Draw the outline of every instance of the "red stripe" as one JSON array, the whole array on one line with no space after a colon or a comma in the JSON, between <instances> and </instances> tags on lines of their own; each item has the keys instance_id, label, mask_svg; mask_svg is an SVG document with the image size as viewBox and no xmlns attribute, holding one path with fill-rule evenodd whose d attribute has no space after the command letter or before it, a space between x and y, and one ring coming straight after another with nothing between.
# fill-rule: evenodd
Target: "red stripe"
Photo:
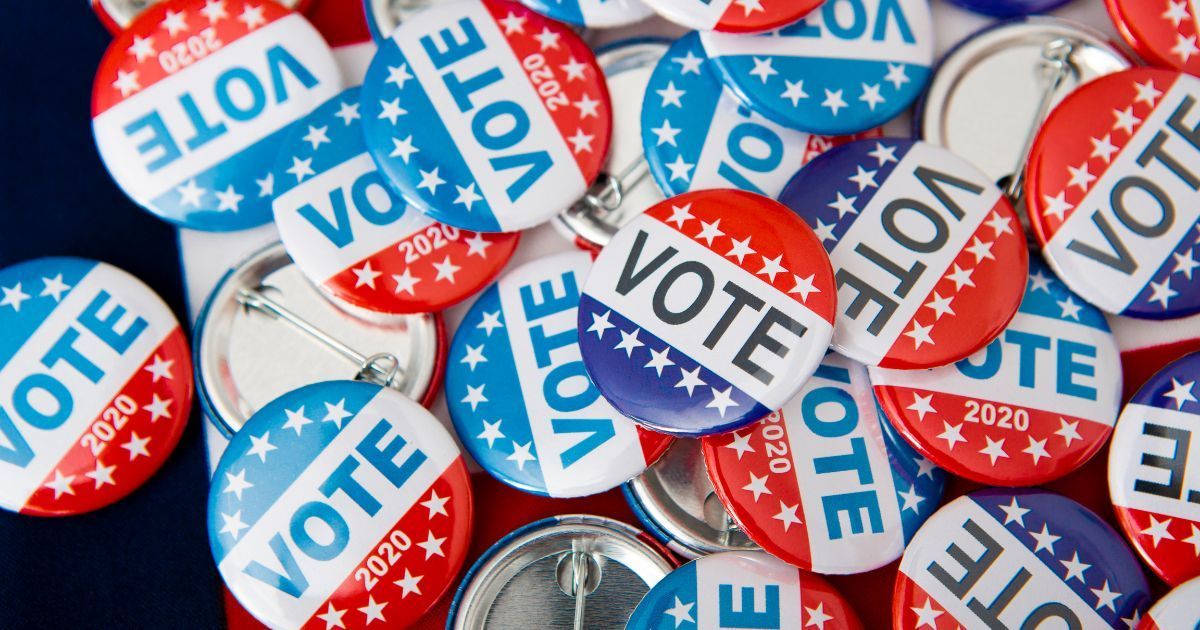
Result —
<instances>
[{"instance_id":1,"label":"red stripe","mask_svg":"<svg viewBox=\"0 0 1200 630\"><path fill-rule=\"evenodd\" d=\"M1195 38L1197 34L1195 22L1196 17L1191 8L1191 2L1187 5L1189 18L1181 20L1178 26L1164 15L1168 5L1166 0L1155 2L1148 0L1106 0L1106 5L1115 25L1132 48L1151 65L1166 67L1181 68L1194 75L1200 73L1200 54L1195 54L1184 64L1179 56L1170 53L1177 43L1177 37Z\"/></svg>"},{"instance_id":2,"label":"red stripe","mask_svg":"<svg viewBox=\"0 0 1200 630\"><path fill-rule=\"evenodd\" d=\"M836 589L823 578L815 574L801 572L799 584L801 612L805 627L818 625L814 620L829 618L826 622L830 626L818 626L830 630L858 630L863 627L854 610ZM820 616L814 617L813 611L818 612Z\"/></svg>"},{"instance_id":3,"label":"red stripe","mask_svg":"<svg viewBox=\"0 0 1200 630\"><path fill-rule=\"evenodd\" d=\"M897 574L892 606L892 614L895 628L914 629L931 627L930 622L922 626L916 626L921 617L912 610L915 608L920 609L929 608L942 613L933 618L933 613L926 613L931 619L932 630L953 630L957 628L968 627L958 621L925 591L900 570Z\"/></svg>"},{"instance_id":4,"label":"red stripe","mask_svg":"<svg viewBox=\"0 0 1200 630\"><path fill-rule=\"evenodd\" d=\"M673 437L668 435L649 430L637 424L636 429L644 459L647 465L653 464L660 458L674 441Z\"/></svg>"},{"instance_id":5,"label":"red stripe","mask_svg":"<svg viewBox=\"0 0 1200 630\"><path fill-rule=\"evenodd\" d=\"M1196 532L1200 532L1200 521L1168 516L1131 508L1114 505L1116 516L1123 530L1135 549L1152 571L1173 587L1200 575L1200 558L1197 547L1184 541ZM1162 537L1155 545L1153 537L1142 532L1152 525L1151 516L1161 525L1166 522L1165 530L1173 539Z\"/></svg>"},{"instance_id":6,"label":"red stripe","mask_svg":"<svg viewBox=\"0 0 1200 630\"><path fill-rule=\"evenodd\" d=\"M751 10L748 14L746 8L736 2L731 3L719 19L716 30L721 32L740 33L748 33L761 32L785 26L798 20L822 4L822 0L762 0L760 10Z\"/></svg>"}]
</instances>

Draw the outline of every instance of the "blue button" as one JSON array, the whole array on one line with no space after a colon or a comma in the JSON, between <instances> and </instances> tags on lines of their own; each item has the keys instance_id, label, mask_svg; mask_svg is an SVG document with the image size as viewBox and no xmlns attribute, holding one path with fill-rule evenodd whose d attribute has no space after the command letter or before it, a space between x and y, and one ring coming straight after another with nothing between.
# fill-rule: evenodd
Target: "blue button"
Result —
<instances>
[{"instance_id":1,"label":"blue button","mask_svg":"<svg viewBox=\"0 0 1200 630\"><path fill-rule=\"evenodd\" d=\"M995 17L1004 18L1015 17L1038 13L1043 13L1053 10L1066 4L1072 0L950 0L952 3L974 12Z\"/></svg>"}]
</instances>

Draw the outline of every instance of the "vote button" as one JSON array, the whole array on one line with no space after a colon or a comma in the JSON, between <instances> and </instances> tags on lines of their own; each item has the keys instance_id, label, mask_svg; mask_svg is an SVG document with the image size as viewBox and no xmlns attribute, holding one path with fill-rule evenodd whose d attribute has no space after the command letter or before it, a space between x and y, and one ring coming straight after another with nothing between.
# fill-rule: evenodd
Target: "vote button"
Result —
<instances>
[{"instance_id":1,"label":"vote button","mask_svg":"<svg viewBox=\"0 0 1200 630\"><path fill-rule=\"evenodd\" d=\"M1174 68L1194 75L1200 72L1200 49L1197 45L1198 23L1198 12L1195 4L1186 0L1171 0L1160 3L1131 0L1105 0L1105 6L1116 29L1130 46L1151 65L1166 68Z\"/></svg>"},{"instance_id":2,"label":"vote button","mask_svg":"<svg viewBox=\"0 0 1200 630\"><path fill-rule=\"evenodd\" d=\"M641 0L521 0L523 4L549 17L566 23L589 28L607 28L624 26L639 22L651 16L655 13Z\"/></svg>"},{"instance_id":3,"label":"vote button","mask_svg":"<svg viewBox=\"0 0 1200 630\"><path fill-rule=\"evenodd\" d=\"M737 429L778 409L799 390L825 355L832 332L836 301L832 271L816 237L800 219L774 200L743 191L715 190L683 194L660 203L622 228L600 253L584 286L578 315L580 346L586 370L599 390L617 410L653 429L682 436L697 436Z\"/></svg>"},{"instance_id":4,"label":"vote button","mask_svg":"<svg viewBox=\"0 0 1200 630\"><path fill-rule=\"evenodd\" d=\"M660 15L680 25L697 30L736 33L764 32L780 28L797 21L821 4L821 0L642 0Z\"/></svg>"},{"instance_id":5,"label":"vote button","mask_svg":"<svg viewBox=\"0 0 1200 630\"><path fill-rule=\"evenodd\" d=\"M1160 599L1151 607L1146 616L1136 628L1140 630L1165 630L1169 628L1186 628L1200 625L1200 607L1196 607L1196 602L1200 600L1200 578L1195 578L1173 589Z\"/></svg>"}]
</instances>

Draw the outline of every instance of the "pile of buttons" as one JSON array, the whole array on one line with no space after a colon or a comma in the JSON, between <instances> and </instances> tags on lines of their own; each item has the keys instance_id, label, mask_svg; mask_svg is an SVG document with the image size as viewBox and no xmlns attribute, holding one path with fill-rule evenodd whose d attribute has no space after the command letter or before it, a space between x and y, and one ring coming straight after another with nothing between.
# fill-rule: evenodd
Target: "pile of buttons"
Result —
<instances>
[{"instance_id":1,"label":"pile of buttons","mask_svg":"<svg viewBox=\"0 0 1200 630\"><path fill-rule=\"evenodd\" d=\"M169 309L140 281L103 262L47 257L0 270L5 345L0 365L13 405L0 409L0 506L31 515L60 516L100 509L133 491L160 467L180 438L194 395L225 447L215 464L208 506L211 553L228 590L251 615L271 628L409 627L451 596L446 628L861 628L861 615L825 576L860 574L898 563L889 611L895 628L1193 627L1200 616L1200 485L1190 457L1200 418L1200 353L1172 361L1122 405L1123 371L1113 321L1148 330L1200 310L1200 44L1194 3L1106 0L1108 15L1139 59L1090 27L1039 14L1066 0L954 0L977 13L1006 18L957 43L939 41L927 0L161 0L91 0L115 36L93 84L93 129L100 156L117 184L140 207L188 231L267 233L257 249L236 244L188 339ZM480 472L551 502L622 489L638 524L574 513L532 522L471 552ZM311 4L361 20L375 37L365 72L347 70L302 12ZM1038 487L1077 471L1106 448L1115 528L1075 499ZM613 38L631 28L673 38Z\"/></svg>"}]
</instances>

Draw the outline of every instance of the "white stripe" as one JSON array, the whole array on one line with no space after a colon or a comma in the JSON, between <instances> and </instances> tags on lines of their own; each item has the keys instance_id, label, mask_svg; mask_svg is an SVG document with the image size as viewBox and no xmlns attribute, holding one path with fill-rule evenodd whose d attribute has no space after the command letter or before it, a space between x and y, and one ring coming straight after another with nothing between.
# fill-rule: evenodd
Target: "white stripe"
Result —
<instances>
[{"instance_id":1,"label":"white stripe","mask_svg":"<svg viewBox=\"0 0 1200 630\"><path fill-rule=\"evenodd\" d=\"M197 63L163 79L96 117L93 121L97 147L114 179L137 200L144 204L239 152L307 113L316 105L330 98L340 90L340 72L323 39L300 15L289 15L230 43ZM216 78L233 67L247 67L262 81L267 105L259 116L247 122L239 122L226 118L215 97ZM146 167L162 154L155 148L146 156L139 153L138 146L153 139L153 134L145 128L131 137L124 132L125 126L157 110L183 156L152 174ZM276 105L265 51L278 44L282 46L320 82L306 91L285 67L282 71L288 91L288 101ZM229 128L226 133L193 151L187 150L186 141L195 135L194 127L178 100L189 93L209 124L223 123ZM239 103L249 102L249 96L241 92L241 81L230 83L233 98ZM272 165L264 164L264 175ZM252 191L239 191L249 197Z\"/></svg>"},{"instance_id":2,"label":"white stripe","mask_svg":"<svg viewBox=\"0 0 1200 630\"><path fill-rule=\"evenodd\" d=\"M420 431L417 424L433 420L414 403L409 402L406 415L397 415L396 394L386 391L373 398L296 479L250 529L246 530L219 565L220 572L238 598L259 617L276 626L300 627L334 591L349 577L349 573L416 503L459 454L448 435L440 431ZM349 538L345 548L335 560L317 561L306 556L291 537L289 524L296 510L311 500L331 505L349 524ZM392 460L403 463L418 447L428 458L401 487L397 488L371 465L352 453L381 419L387 419L395 428L380 441L385 445L399 433L408 441ZM267 544L277 532L284 538L309 586L301 598L294 598L242 572L253 560L282 575L286 573ZM327 499L318 488L347 456L359 459L360 464L352 477L383 505L373 517L367 515L343 492L336 492ZM408 531L409 538L423 536L425 532ZM414 546L408 553L424 553Z\"/></svg>"},{"instance_id":3,"label":"white stripe","mask_svg":"<svg viewBox=\"0 0 1200 630\"><path fill-rule=\"evenodd\" d=\"M835 269L849 269L857 276L893 299L898 299L893 293L899 282L895 276L855 251L860 242L866 244L902 268L908 269L919 262L927 267L878 334L874 336L868 329L878 311L878 304L868 304L855 320L845 316L845 309L860 295L851 285L845 285L839 290L838 301L842 315L837 320L834 335L834 345L853 349L852 356L866 364L878 364L908 326L911 319L1000 198L1000 191L973 169L964 169L961 159L934 145L917 143L911 149L877 190L867 206L838 242L830 256ZM944 219L948 230L946 243L938 252L921 254L904 247L887 235L882 224L883 210L890 202L901 198L909 198L928 205ZM950 212L914 175L919 166L947 173L985 188L978 196L947 184L942 187L964 212L962 220L956 220ZM919 238L932 232L929 222L914 211L903 211L896 214L897 225L902 232ZM868 160L866 170L873 170L874 160Z\"/></svg>"},{"instance_id":4,"label":"white stripe","mask_svg":"<svg viewBox=\"0 0 1200 630\"><path fill-rule=\"evenodd\" d=\"M1137 159L1161 129L1171 138L1163 146L1164 151L1194 172L1200 153L1189 143L1167 127L1167 121L1186 97L1200 98L1200 94L1190 89L1196 85L1195 79L1180 79L1166 94L1113 163L1095 183L1070 216L1045 247L1047 259L1058 275L1066 280L1078 294L1103 310L1114 313L1124 310L1144 289L1182 238L1193 238L1190 233L1200 216L1200 195L1159 160L1153 160L1143 167L1138 164ZM1115 214L1110 200L1114 186L1128 175L1140 175L1159 185L1174 205L1174 222L1164 235L1150 238L1138 235L1124 226ZM1115 253L1091 218L1097 212L1101 213L1138 266L1130 276L1067 248L1075 239L1106 253ZM1150 195L1134 189L1124 195L1126 205L1135 220L1154 225L1161 216L1158 205ZM1200 109L1194 106L1184 123L1189 127L1195 124ZM1052 195L1060 192L1047 190L1046 194Z\"/></svg>"},{"instance_id":5,"label":"white stripe","mask_svg":"<svg viewBox=\"0 0 1200 630\"><path fill-rule=\"evenodd\" d=\"M1057 602L1064 604L1078 617L1085 629L1106 629L1110 627L1089 604L1082 601L1062 580L1067 571L1059 565L1054 574L1028 547L973 501L964 496L935 514L936 526L931 527L933 520L920 530L901 562L900 570L924 590L954 618L968 627L982 626L982 620L968 608L967 602L977 598L983 606L991 605L1022 567L1032 575L1008 604L999 618L1005 627L1020 628L1028 615L1044 603ZM963 579L966 570L944 550L955 544L970 558L977 559L984 554L984 546L962 527L971 519L1003 548L1000 554L975 585L960 600L927 570L936 561L953 579ZM1080 556L1080 562L1089 563L1096 559ZM1071 545L1065 538L1057 543L1059 547ZM1052 565L1058 565L1057 560L1050 560Z\"/></svg>"},{"instance_id":6,"label":"white stripe","mask_svg":"<svg viewBox=\"0 0 1200 630\"><path fill-rule=\"evenodd\" d=\"M646 463L641 451L636 425L618 412L601 396L585 408L574 411L561 411L550 407L542 391L547 377L555 368L583 360L577 343L555 349L549 355L553 362L544 368L537 366L530 329L540 326L547 337L577 329L577 307L529 321L522 302L521 289L529 289L534 303L544 303L565 295L562 274L573 274L578 290L582 289L591 265L591 256L583 251L566 253L548 258L537 264L537 268L523 267L522 277L509 276L500 283L500 297L515 363L520 369L519 382L547 491L552 496L585 496L614 487L616 482L629 479L645 469ZM555 434L550 424L552 419L611 419L615 436L572 465L569 470L564 469L561 454L588 436L580 433ZM581 392L587 384L574 377L560 385L559 390L564 396ZM544 293L539 284L549 281L553 289Z\"/></svg>"},{"instance_id":7,"label":"white stripe","mask_svg":"<svg viewBox=\"0 0 1200 630\"><path fill-rule=\"evenodd\" d=\"M906 370L871 368L871 376L873 384L913 388L922 391L949 394L1009 405L1017 405L1050 413L1082 418L1112 427L1120 405L1121 383L1118 351L1111 335L1088 327L1056 319L1018 312L1006 330L1045 336L1051 339L1052 348L1035 350L1035 384L1033 388L1019 385L1021 347L1003 341L1005 332L1001 334L1002 361L999 370L993 377L982 380L965 376L955 364L928 370ZM1089 345L1096 348L1096 358L1074 355L1075 362L1094 367L1095 377L1075 373L1071 378L1074 384L1096 388L1097 400L1089 400L1060 393L1057 388L1059 349L1063 340ZM965 360L975 366L984 364L985 348ZM931 405L936 409L938 404L936 395Z\"/></svg>"},{"instance_id":8,"label":"white stripe","mask_svg":"<svg viewBox=\"0 0 1200 630\"><path fill-rule=\"evenodd\" d=\"M632 21L651 16L654 12L640 0L577 0L585 25L601 27Z\"/></svg>"},{"instance_id":9,"label":"white stripe","mask_svg":"<svg viewBox=\"0 0 1200 630\"><path fill-rule=\"evenodd\" d=\"M810 310L759 278L653 218L641 216L619 232L605 250L613 252L610 264L596 266L587 288L591 296L685 354L770 409L777 409L802 385L820 360L824 349L815 350L813 344L830 334L830 324ZM709 269L714 277L713 292L707 306L692 320L683 325L673 326L659 320L649 307L651 297L666 273L684 261L697 261ZM761 348L751 356L755 362L775 377L768 386L732 364L733 359L759 323L764 313L772 306L809 329L801 340L775 326L771 333L789 351L783 358ZM644 230L648 237L635 270L640 270L668 247L674 247L679 253L649 276L625 297L616 292L616 285L635 237ZM754 312L747 308L735 319L712 350L701 343L721 318L732 301L722 289L728 281L736 284L766 303L761 311ZM678 310L695 298L699 285L694 274L685 274L667 295L666 302L673 310ZM698 221L688 221L687 230L699 230ZM605 335L615 346L620 336Z\"/></svg>"},{"instance_id":10,"label":"white stripe","mask_svg":"<svg viewBox=\"0 0 1200 630\"><path fill-rule=\"evenodd\" d=\"M660 12L678 22L702 31L710 30L718 24L734 0L652 0L651 4Z\"/></svg>"},{"instance_id":11,"label":"white stripe","mask_svg":"<svg viewBox=\"0 0 1200 630\"><path fill-rule=\"evenodd\" d=\"M768 613L766 589L769 585L778 588L779 619L783 628L798 627L801 616L801 590L798 570L774 558L758 552L740 553L729 552L711 555L696 562L697 597L696 608L696 620L698 628L727 628L720 621L720 585L732 586L732 600L726 602L727 611L741 613ZM742 609L742 588L753 588L753 609L749 611Z\"/></svg>"},{"instance_id":12,"label":"white stripe","mask_svg":"<svg viewBox=\"0 0 1200 630\"><path fill-rule=\"evenodd\" d=\"M564 191L584 190L586 186L572 153L538 94L534 90L504 36L483 3L463 3L456 11L426 13L404 30L405 40L396 42L436 108L447 113L440 118L479 186L501 228L526 220L531 200L552 200L564 197ZM513 146L499 151L486 150L476 139L471 128L473 118L483 106L506 100L514 102L528 114L530 126L526 137ZM419 26L435 43L443 41L438 33L446 29L457 42L466 37L458 23L467 18L476 28L486 48L456 62L440 71L435 68L419 41L426 35L412 32ZM488 161L494 157L546 150L554 164L515 202L509 200L507 188L524 170L496 171ZM474 110L461 114L443 79L442 74L454 74L460 78L476 76L492 68L499 68L505 78L471 94ZM468 182L445 177L450 173L440 173L450 186L465 186ZM508 124L507 117L497 118L494 124Z\"/></svg>"},{"instance_id":13,"label":"white stripe","mask_svg":"<svg viewBox=\"0 0 1200 630\"><path fill-rule=\"evenodd\" d=\"M1149 611L1149 615L1160 630L1169 630L1200 627L1200 609L1195 604L1200 598L1200 578L1195 578L1178 586L1157 602Z\"/></svg>"},{"instance_id":14,"label":"white stripe","mask_svg":"<svg viewBox=\"0 0 1200 630\"><path fill-rule=\"evenodd\" d=\"M1113 447L1110 451L1109 484L1114 503L1124 507L1200 522L1200 505L1186 501L1188 490L1200 489L1200 457L1200 417L1179 411L1129 403L1122 413L1113 436ZM1181 485L1182 499L1174 499L1155 494L1137 491L1133 488L1138 480L1158 484L1167 484L1170 480L1170 470L1142 464L1143 454L1158 455L1169 460L1175 457L1175 450L1182 445L1168 439L1143 434L1143 428L1148 422L1182 430L1191 435L1187 452L1183 454L1184 477L1177 480Z\"/></svg>"},{"instance_id":15,"label":"white stripe","mask_svg":"<svg viewBox=\"0 0 1200 630\"><path fill-rule=\"evenodd\" d=\"M0 398L15 426L34 453L34 459L23 469L0 460L0 474L6 489L0 496L4 508L19 510L102 412L107 405L176 326L173 316L158 296L142 286L132 287L138 290L113 293L115 288L129 285L132 276L114 267L100 263L79 281L0 372ZM74 407L70 416L59 428L47 431L34 428L22 420L12 405L15 389L26 376L39 373L51 375L71 392ZM112 327L119 332L126 331L139 316L149 324L122 355L75 321L77 317L98 297L100 290L108 290L111 296L96 315L103 320L118 305L129 311ZM105 373L98 383L93 383L63 359L46 369L41 359L69 327L80 334L72 347ZM29 398L36 409L45 412L58 409L49 395L38 389ZM125 453L110 442L100 459L111 459L115 453ZM137 400L139 407L151 401ZM17 498L19 503L8 503Z\"/></svg>"},{"instance_id":16,"label":"white stripe","mask_svg":"<svg viewBox=\"0 0 1200 630\"><path fill-rule=\"evenodd\" d=\"M389 224L377 225L364 219L351 193L353 184L364 174L378 171L377 166L367 153L362 153L308 180L276 198L272 204L281 236L292 250L304 253L293 258L308 277L327 280L414 233L435 222L410 205L398 219ZM336 225L330 192L342 197L345 202L348 220L354 240L340 249L298 212L300 208L309 204L331 225ZM405 206L404 201L384 188L385 178L381 173L378 184L366 189L376 211L386 210L392 202ZM380 286L390 283L390 278L380 277L375 280Z\"/></svg>"}]
</instances>

